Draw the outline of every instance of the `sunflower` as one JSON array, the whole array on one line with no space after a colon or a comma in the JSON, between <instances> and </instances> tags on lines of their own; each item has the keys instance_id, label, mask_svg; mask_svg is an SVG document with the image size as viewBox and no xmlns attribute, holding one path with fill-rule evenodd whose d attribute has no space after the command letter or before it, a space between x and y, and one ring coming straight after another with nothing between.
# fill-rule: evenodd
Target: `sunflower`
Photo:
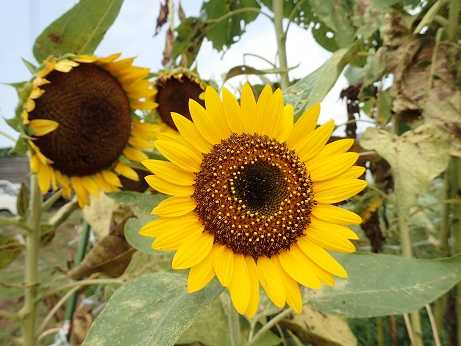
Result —
<instances>
[{"instance_id":1,"label":"sunflower","mask_svg":"<svg viewBox=\"0 0 461 346\"><path fill-rule=\"evenodd\" d=\"M190 293L204 288L216 276L223 286L229 290L233 304L238 312L249 317L254 316L259 304L259 286L263 288L270 299L279 308L286 304L299 313L303 307L300 285L317 290L322 284L335 285L335 277L347 278L346 270L326 250L349 253L356 251L351 240L359 238L346 224L359 224L362 220L357 214L334 205L356 194L365 188L367 183L359 178L365 169L354 165L358 157L357 153L347 152L353 144L353 139L343 139L327 144L335 125L332 120L316 128L320 108L318 104L309 109L294 123L292 105L284 105L282 92L266 86L256 102L250 85L243 86L240 104L230 92L224 88L222 98L209 86L204 93L205 109L192 99L188 104L193 121L173 112L172 118L179 132L178 136L156 140L155 146L169 161L147 160L142 163L155 174L146 177L148 184L156 190L171 196L156 206L151 213L159 217L140 228L140 235L154 238L153 249L176 251L172 263L174 269L190 269L187 288Z\"/></svg>"},{"instance_id":2,"label":"sunflower","mask_svg":"<svg viewBox=\"0 0 461 346\"><path fill-rule=\"evenodd\" d=\"M140 162L148 157L142 150L153 147L153 126L143 122L134 114L135 110L147 111L157 107L153 99L155 92L146 79L150 69L133 66L133 58L119 59L120 53L101 58L87 55L69 56L60 59L53 57L47 58L30 83L30 93L23 103L21 116L24 127L30 136L28 142L31 149L30 165L32 172L37 173L39 186L42 193L61 187L64 195L68 199L74 191L81 206L87 205L91 195L117 190L121 185L119 175L134 180L139 180L138 175L130 166L129 161Z\"/></svg>"},{"instance_id":3,"label":"sunflower","mask_svg":"<svg viewBox=\"0 0 461 346\"><path fill-rule=\"evenodd\" d=\"M157 138L163 134L173 134L177 132L177 128L171 116L172 112L181 114L187 118L191 119L188 106L189 99L193 99L203 106L204 102L200 98L207 85L194 73L184 68L179 68L174 70L160 72L154 84L154 88L156 91L155 100L158 105L157 111L160 117L159 121L156 125L156 136Z\"/></svg>"}]
</instances>

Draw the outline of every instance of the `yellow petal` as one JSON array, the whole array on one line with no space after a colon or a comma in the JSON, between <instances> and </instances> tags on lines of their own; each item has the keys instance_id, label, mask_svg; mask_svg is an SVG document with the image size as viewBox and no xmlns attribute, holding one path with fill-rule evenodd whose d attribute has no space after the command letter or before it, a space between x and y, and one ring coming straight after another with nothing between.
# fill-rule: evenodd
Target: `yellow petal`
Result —
<instances>
[{"instance_id":1,"label":"yellow petal","mask_svg":"<svg viewBox=\"0 0 461 346\"><path fill-rule=\"evenodd\" d=\"M228 125L224 114L224 110L222 102L218 94L214 88L207 86L204 95L207 117L214 125L213 127L215 128L216 134L219 138L221 140L229 137L231 133L230 129Z\"/></svg>"},{"instance_id":2,"label":"yellow petal","mask_svg":"<svg viewBox=\"0 0 461 346\"><path fill-rule=\"evenodd\" d=\"M314 184L313 188L315 200L320 203L325 204L331 204L340 202L353 196L357 194L363 190L367 186L367 182L363 180L355 179L333 179L322 182L318 182Z\"/></svg>"},{"instance_id":3,"label":"yellow petal","mask_svg":"<svg viewBox=\"0 0 461 346\"><path fill-rule=\"evenodd\" d=\"M190 148L185 146L181 144L170 140L163 140L157 140L155 143L156 148L170 161L187 171L193 172L197 172L200 170L201 160L202 160L201 155Z\"/></svg>"},{"instance_id":4,"label":"yellow petal","mask_svg":"<svg viewBox=\"0 0 461 346\"><path fill-rule=\"evenodd\" d=\"M196 265L191 268L188 277L187 289L188 293L192 293L200 290L203 288L213 279L214 275L211 256L207 256L203 261Z\"/></svg>"},{"instance_id":5,"label":"yellow petal","mask_svg":"<svg viewBox=\"0 0 461 346\"><path fill-rule=\"evenodd\" d=\"M346 253L352 253L356 251L354 244L350 241L346 239L330 233L328 232L324 232L314 229L309 229L306 233L306 237L310 240L320 246L334 251Z\"/></svg>"},{"instance_id":6,"label":"yellow petal","mask_svg":"<svg viewBox=\"0 0 461 346\"><path fill-rule=\"evenodd\" d=\"M318 219L321 220L332 223L345 225L350 224L359 224L363 221L360 216L346 209L341 208L336 206L323 204L319 204L314 206L312 210L312 215Z\"/></svg>"},{"instance_id":7,"label":"yellow petal","mask_svg":"<svg viewBox=\"0 0 461 346\"><path fill-rule=\"evenodd\" d=\"M33 132L33 135L38 136L43 136L57 129L59 125L58 122L50 120L44 119L34 119L36 120L30 120L29 125Z\"/></svg>"},{"instance_id":8,"label":"yellow petal","mask_svg":"<svg viewBox=\"0 0 461 346\"><path fill-rule=\"evenodd\" d=\"M259 306L259 284L257 276L257 268L254 260L251 256L246 256L245 258L247 265L248 272L251 279L250 292L250 298L248 306L245 312L245 316L249 319L253 318L257 311Z\"/></svg>"},{"instance_id":9,"label":"yellow petal","mask_svg":"<svg viewBox=\"0 0 461 346\"><path fill-rule=\"evenodd\" d=\"M160 202L153 210L152 213L161 217L173 217L185 215L195 209L196 204L193 198L187 197L171 197Z\"/></svg>"},{"instance_id":10,"label":"yellow petal","mask_svg":"<svg viewBox=\"0 0 461 346\"><path fill-rule=\"evenodd\" d=\"M266 116L270 110L270 104L272 100L272 87L268 84L264 86L264 87L259 96L256 106L256 113L254 116L254 129L257 134L263 134L263 130L264 126L263 126Z\"/></svg>"},{"instance_id":11,"label":"yellow petal","mask_svg":"<svg viewBox=\"0 0 461 346\"><path fill-rule=\"evenodd\" d=\"M210 143L205 140L192 122L188 119L179 114L172 112L171 115L174 122L179 132L184 139L186 141L196 149L200 152L205 153L209 153L212 147Z\"/></svg>"},{"instance_id":12,"label":"yellow petal","mask_svg":"<svg viewBox=\"0 0 461 346\"><path fill-rule=\"evenodd\" d=\"M238 254L234 254L234 263L233 268L232 279L229 286L230 295L234 306L239 313L243 315L246 311L249 305L251 296L251 280L255 278L250 278L250 274L248 269L246 260L244 255Z\"/></svg>"},{"instance_id":13,"label":"yellow petal","mask_svg":"<svg viewBox=\"0 0 461 346\"><path fill-rule=\"evenodd\" d=\"M144 160L148 159L148 157L145 153L141 151L128 146L123 150L123 155L128 159L134 161L140 162Z\"/></svg>"},{"instance_id":14,"label":"yellow petal","mask_svg":"<svg viewBox=\"0 0 461 346\"><path fill-rule=\"evenodd\" d=\"M269 107L269 111L264 119L262 133L267 135L270 137L275 137L279 127L279 124L281 120L281 116L283 112L283 95L280 89L276 89L272 95L271 102Z\"/></svg>"},{"instance_id":15,"label":"yellow petal","mask_svg":"<svg viewBox=\"0 0 461 346\"><path fill-rule=\"evenodd\" d=\"M80 65L76 62L66 59L65 59L57 62L54 67L55 70L66 73L72 70L73 67L79 66Z\"/></svg>"},{"instance_id":16,"label":"yellow petal","mask_svg":"<svg viewBox=\"0 0 461 346\"><path fill-rule=\"evenodd\" d=\"M214 125L213 119L210 119L210 115L199 103L192 99L189 99L189 110L194 124L201 135L205 139L212 144L216 144L220 142L222 138L220 137L219 133Z\"/></svg>"},{"instance_id":17,"label":"yellow petal","mask_svg":"<svg viewBox=\"0 0 461 346\"><path fill-rule=\"evenodd\" d=\"M191 186L182 186L174 184L160 178L160 177L154 175L150 175L145 177L146 182L155 190L169 195L180 197L187 197L192 195L195 189Z\"/></svg>"},{"instance_id":18,"label":"yellow petal","mask_svg":"<svg viewBox=\"0 0 461 346\"><path fill-rule=\"evenodd\" d=\"M287 144L289 148L293 149L302 142L307 135L315 129L318 119L320 112L320 104L318 103L304 111L301 117L297 120L289 137L287 141Z\"/></svg>"},{"instance_id":19,"label":"yellow petal","mask_svg":"<svg viewBox=\"0 0 461 346\"><path fill-rule=\"evenodd\" d=\"M288 139L293 129L294 124L293 123L294 115L294 111L293 106L289 104L284 107L279 124L279 130L277 135L276 136L279 142L283 143L284 142Z\"/></svg>"},{"instance_id":20,"label":"yellow petal","mask_svg":"<svg viewBox=\"0 0 461 346\"><path fill-rule=\"evenodd\" d=\"M43 194L47 193L50 188L51 184L52 173L52 169L50 166L41 164L39 169L37 173L38 177L38 183L41 193Z\"/></svg>"},{"instance_id":21,"label":"yellow petal","mask_svg":"<svg viewBox=\"0 0 461 346\"><path fill-rule=\"evenodd\" d=\"M295 149L299 154L302 161L309 161L322 150L330 137L334 129L335 124L332 119L309 134L306 139L299 142L299 145L296 146Z\"/></svg>"},{"instance_id":22,"label":"yellow petal","mask_svg":"<svg viewBox=\"0 0 461 346\"><path fill-rule=\"evenodd\" d=\"M311 288L320 288L320 281L315 274L315 269L312 264L302 252L297 245L293 245L289 250L281 252L278 256L282 267L286 273L290 276L295 280L305 286Z\"/></svg>"},{"instance_id":23,"label":"yellow petal","mask_svg":"<svg viewBox=\"0 0 461 346\"><path fill-rule=\"evenodd\" d=\"M244 132L244 119L243 114L240 109L240 107L234 95L227 89L223 87L222 91L225 116L230 129L232 133L240 134Z\"/></svg>"},{"instance_id":24,"label":"yellow petal","mask_svg":"<svg viewBox=\"0 0 461 346\"><path fill-rule=\"evenodd\" d=\"M213 253L213 267L216 274L219 280L224 287L228 287L232 279L233 270L234 262L234 257L233 253L230 249L223 245L215 245Z\"/></svg>"},{"instance_id":25,"label":"yellow petal","mask_svg":"<svg viewBox=\"0 0 461 346\"><path fill-rule=\"evenodd\" d=\"M337 154L345 153L346 152L351 148L354 143L354 139L348 138L344 139L340 139L326 145L314 159L314 160L322 158L324 158Z\"/></svg>"},{"instance_id":26,"label":"yellow petal","mask_svg":"<svg viewBox=\"0 0 461 346\"><path fill-rule=\"evenodd\" d=\"M107 170L105 170L101 172L101 173L105 181L112 186L121 187L122 185L119 178L116 174L111 171Z\"/></svg>"},{"instance_id":27,"label":"yellow petal","mask_svg":"<svg viewBox=\"0 0 461 346\"><path fill-rule=\"evenodd\" d=\"M213 246L214 238L212 235L206 232L203 232L199 234L193 234L185 238L183 242L176 252L172 262L172 269L184 269L192 267L196 265L201 262L204 258L208 256Z\"/></svg>"},{"instance_id":28,"label":"yellow petal","mask_svg":"<svg viewBox=\"0 0 461 346\"><path fill-rule=\"evenodd\" d=\"M307 166L308 171L312 180L312 181L316 182L331 179L340 175L350 169L357 160L359 156L357 153L350 152L348 153L338 154L318 159L319 158L315 158L308 163Z\"/></svg>"},{"instance_id":29,"label":"yellow petal","mask_svg":"<svg viewBox=\"0 0 461 346\"><path fill-rule=\"evenodd\" d=\"M167 161L159 160L149 160L151 159L142 161L142 163L145 167L158 176L163 179L174 184L184 186L193 186L195 179L195 174L181 169L172 163Z\"/></svg>"},{"instance_id":30,"label":"yellow petal","mask_svg":"<svg viewBox=\"0 0 461 346\"><path fill-rule=\"evenodd\" d=\"M245 83L242 89L241 97L240 102L240 106L244 123L244 132L251 134L255 133L258 127L256 123L256 118L255 116L257 112L257 108L256 103L253 92L249 83Z\"/></svg>"},{"instance_id":31,"label":"yellow petal","mask_svg":"<svg viewBox=\"0 0 461 346\"><path fill-rule=\"evenodd\" d=\"M138 175L134 169L133 169L129 166L121 162L118 162L114 169L117 174L127 177L129 179L136 181L140 180L139 179Z\"/></svg>"},{"instance_id":32,"label":"yellow petal","mask_svg":"<svg viewBox=\"0 0 461 346\"><path fill-rule=\"evenodd\" d=\"M71 177L71 184L73 188L73 189L76 193L79 206L83 207L89 204L89 197L88 193L84 187L80 177Z\"/></svg>"},{"instance_id":33,"label":"yellow petal","mask_svg":"<svg viewBox=\"0 0 461 346\"><path fill-rule=\"evenodd\" d=\"M301 313L302 311L303 305L301 293L298 285L296 281L283 271L282 272L283 278L283 282L285 287L287 300L287 304L297 313Z\"/></svg>"},{"instance_id":34,"label":"yellow petal","mask_svg":"<svg viewBox=\"0 0 461 346\"><path fill-rule=\"evenodd\" d=\"M347 273L341 264L340 264L325 250L305 237L303 237L298 240L297 244L307 257L308 257L316 264L328 272L342 278L347 278Z\"/></svg>"},{"instance_id":35,"label":"yellow petal","mask_svg":"<svg viewBox=\"0 0 461 346\"><path fill-rule=\"evenodd\" d=\"M286 299L286 292L284 282L284 278L283 271L278 260L276 256L270 258L263 256L264 257L259 257L257 262L258 276L264 289L271 300L277 307L281 308L285 305Z\"/></svg>"},{"instance_id":36,"label":"yellow petal","mask_svg":"<svg viewBox=\"0 0 461 346\"><path fill-rule=\"evenodd\" d=\"M337 179L354 179L362 177L366 170L365 167L359 166L353 166L347 171L339 176Z\"/></svg>"},{"instance_id":37,"label":"yellow petal","mask_svg":"<svg viewBox=\"0 0 461 346\"><path fill-rule=\"evenodd\" d=\"M98 186L91 176L82 176L81 179L81 183L85 189L86 190L88 191L90 195L97 195L100 191Z\"/></svg>"},{"instance_id":38,"label":"yellow petal","mask_svg":"<svg viewBox=\"0 0 461 346\"><path fill-rule=\"evenodd\" d=\"M42 96L45 92L46 91L37 87L34 87L31 92L29 96L32 99L36 99Z\"/></svg>"},{"instance_id":39,"label":"yellow petal","mask_svg":"<svg viewBox=\"0 0 461 346\"><path fill-rule=\"evenodd\" d=\"M78 62L87 63L91 63L96 61L97 59L97 57L92 55L80 55L74 58L74 60Z\"/></svg>"},{"instance_id":40,"label":"yellow petal","mask_svg":"<svg viewBox=\"0 0 461 346\"><path fill-rule=\"evenodd\" d=\"M323 221L313 217L311 220L308 231L310 228L314 228L318 230L326 233L330 233L339 237L347 239L352 239L357 240L359 238L355 232L348 227L340 225L337 225L333 223Z\"/></svg>"},{"instance_id":41,"label":"yellow petal","mask_svg":"<svg viewBox=\"0 0 461 346\"><path fill-rule=\"evenodd\" d=\"M184 216L179 217L163 218L159 218L149 222L142 226L139 232L140 235L150 237L157 237L187 228L196 229L201 233L203 227L195 214L191 213Z\"/></svg>"}]
</instances>

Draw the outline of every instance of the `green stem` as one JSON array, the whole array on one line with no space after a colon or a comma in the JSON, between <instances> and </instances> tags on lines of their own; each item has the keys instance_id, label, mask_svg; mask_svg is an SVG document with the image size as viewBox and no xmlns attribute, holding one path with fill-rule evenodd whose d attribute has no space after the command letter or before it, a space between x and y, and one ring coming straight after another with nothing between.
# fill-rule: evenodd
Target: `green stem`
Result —
<instances>
[{"instance_id":1,"label":"green stem","mask_svg":"<svg viewBox=\"0 0 461 346\"><path fill-rule=\"evenodd\" d=\"M284 91L288 88L289 84L288 67L286 49L286 38L283 29L283 0L272 0L272 8L274 16L274 26L276 35L278 54L279 66L280 70L280 78L281 86Z\"/></svg>"},{"instance_id":2,"label":"green stem","mask_svg":"<svg viewBox=\"0 0 461 346\"><path fill-rule=\"evenodd\" d=\"M62 190L60 189L57 191L45 201L43 203L42 208L42 212L44 212L50 209L59 198L61 198L62 194Z\"/></svg>"},{"instance_id":3,"label":"green stem","mask_svg":"<svg viewBox=\"0 0 461 346\"><path fill-rule=\"evenodd\" d=\"M233 307L231 299L229 294L225 293L222 297L224 307L226 312L228 323L229 332L230 338L230 346L241 346L241 338L240 325L239 316Z\"/></svg>"},{"instance_id":4,"label":"green stem","mask_svg":"<svg viewBox=\"0 0 461 346\"><path fill-rule=\"evenodd\" d=\"M457 0L451 0L450 2L449 13L447 32L448 39L454 42L457 42L457 39L459 27L459 19L461 8L461 1Z\"/></svg>"},{"instance_id":5,"label":"green stem","mask_svg":"<svg viewBox=\"0 0 461 346\"><path fill-rule=\"evenodd\" d=\"M77 251L75 258L75 263L76 265L80 264L83 260L85 256L88 245L90 235L91 231L91 228L89 224L85 223L82 230ZM69 300L67 302L64 319L64 321L72 321L76 306L78 295L76 289L70 296ZM71 327L68 333L69 337L72 327L71 323Z\"/></svg>"},{"instance_id":6,"label":"green stem","mask_svg":"<svg viewBox=\"0 0 461 346\"><path fill-rule=\"evenodd\" d=\"M452 231L454 236L453 253L457 254L461 252L461 205L457 204L452 206L453 214ZM450 187L452 195L459 197L461 185L461 159L456 157L452 157L451 161L453 165L453 175L451 181ZM461 285L458 285L456 289L457 293L456 308L456 312L458 321L461 321ZM461 323L458 323L457 326L458 336L461 336ZM458 345L461 345L461 337L458 337Z\"/></svg>"},{"instance_id":7,"label":"green stem","mask_svg":"<svg viewBox=\"0 0 461 346\"><path fill-rule=\"evenodd\" d=\"M36 175L32 173L31 178L29 209L27 224L31 231L27 236L26 242L25 277L25 290L24 305L20 313L23 320L23 344L26 346L36 346L36 335L35 331L36 327L37 303L36 299L39 286L39 267L40 225L42 198L39 189Z\"/></svg>"},{"instance_id":8,"label":"green stem","mask_svg":"<svg viewBox=\"0 0 461 346\"><path fill-rule=\"evenodd\" d=\"M276 324L282 320L287 317L292 313L291 309L286 309L281 312L273 318L259 330L251 340L249 340L249 345L251 346L269 330Z\"/></svg>"}]
</instances>

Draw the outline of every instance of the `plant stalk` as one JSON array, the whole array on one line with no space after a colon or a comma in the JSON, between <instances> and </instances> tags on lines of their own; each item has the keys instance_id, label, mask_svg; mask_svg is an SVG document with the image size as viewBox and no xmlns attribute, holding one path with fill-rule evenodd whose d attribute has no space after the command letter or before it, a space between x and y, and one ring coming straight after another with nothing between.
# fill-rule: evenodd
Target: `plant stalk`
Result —
<instances>
[{"instance_id":1,"label":"plant stalk","mask_svg":"<svg viewBox=\"0 0 461 346\"><path fill-rule=\"evenodd\" d=\"M284 92L288 88L289 84L288 67L286 49L286 37L283 28L283 0L273 0L272 4L272 8L274 16L274 25L276 36L280 73L280 77L281 87Z\"/></svg>"},{"instance_id":2,"label":"plant stalk","mask_svg":"<svg viewBox=\"0 0 461 346\"><path fill-rule=\"evenodd\" d=\"M39 258L40 236L40 224L42 197L39 190L37 176L33 173L31 176L30 197L27 224L31 231L27 233L26 245L25 274L25 290L24 305L20 313L22 317L23 343L26 346L36 346L36 334L37 303L36 299L39 286Z\"/></svg>"},{"instance_id":3,"label":"plant stalk","mask_svg":"<svg viewBox=\"0 0 461 346\"><path fill-rule=\"evenodd\" d=\"M452 207L453 214L452 231L454 236L453 253L457 254L461 252L461 204L454 204ZM453 173L450 186L451 196L458 198L460 198L461 180L461 159L457 157L452 157L451 161L452 165ZM461 300L461 285L459 284L456 288L457 299L456 300L457 327L458 339L458 345L461 345Z\"/></svg>"},{"instance_id":4,"label":"plant stalk","mask_svg":"<svg viewBox=\"0 0 461 346\"><path fill-rule=\"evenodd\" d=\"M454 42L457 42L457 39L459 27L459 19L461 8L461 2L458 0L452 0L450 1L449 12L449 16L448 20L447 33L448 39Z\"/></svg>"}]
</instances>

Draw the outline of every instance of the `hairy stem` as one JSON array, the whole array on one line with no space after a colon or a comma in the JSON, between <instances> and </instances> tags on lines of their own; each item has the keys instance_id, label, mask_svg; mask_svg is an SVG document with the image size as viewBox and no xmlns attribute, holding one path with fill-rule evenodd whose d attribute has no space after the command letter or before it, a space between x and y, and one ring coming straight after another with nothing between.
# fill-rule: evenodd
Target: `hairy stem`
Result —
<instances>
[{"instance_id":1,"label":"hairy stem","mask_svg":"<svg viewBox=\"0 0 461 346\"><path fill-rule=\"evenodd\" d=\"M27 224L31 231L27 235L26 243L25 276L25 290L24 305L20 313L23 320L22 326L23 330L23 344L26 346L36 346L36 335L35 331L36 327L37 303L36 299L39 286L39 267L40 226L41 208L42 198L39 190L37 176L32 173L31 178L29 209Z\"/></svg>"},{"instance_id":2,"label":"hairy stem","mask_svg":"<svg viewBox=\"0 0 461 346\"><path fill-rule=\"evenodd\" d=\"M273 0L272 5L274 16L274 26L276 35L278 54L279 65L280 71L280 79L282 90L286 90L288 88L289 84L288 67L286 51L286 39L283 28L283 0Z\"/></svg>"}]
</instances>

